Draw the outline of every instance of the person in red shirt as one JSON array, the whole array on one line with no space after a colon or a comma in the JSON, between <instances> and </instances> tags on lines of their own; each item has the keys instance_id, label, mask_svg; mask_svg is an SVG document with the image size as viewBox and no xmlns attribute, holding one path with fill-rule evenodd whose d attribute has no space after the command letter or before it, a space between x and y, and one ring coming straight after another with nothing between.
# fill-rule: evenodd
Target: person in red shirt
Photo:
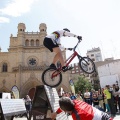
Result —
<instances>
[{"instance_id":1,"label":"person in red shirt","mask_svg":"<svg viewBox=\"0 0 120 120\"><path fill-rule=\"evenodd\" d=\"M59 109L55 112L51 114L51 116L52 120L54 120L56 118L57 114L61 113L63 111L66 113L68 113L72 115L73 120L113 120L108 114L99 110L94 107L93 107L85 102L78 100L72 100L68 97L63 97L59 99L59 104L60 108L57 108Z\"/></svg>"}]
</instances>

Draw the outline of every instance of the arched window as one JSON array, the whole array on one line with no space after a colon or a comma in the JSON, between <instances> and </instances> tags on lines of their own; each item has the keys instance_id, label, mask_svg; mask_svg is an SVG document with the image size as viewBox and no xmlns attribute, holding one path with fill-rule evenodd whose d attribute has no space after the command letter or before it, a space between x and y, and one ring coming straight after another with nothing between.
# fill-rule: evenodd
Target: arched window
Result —
<instances>
[{"instance_id":1,"label":"arched window","mask_svg":"<svg viewBox=\"0 0 120 120\"><path fill-rule=\"evenodd\" d=\"M39 40L36 40L36 46L39 46Z\"/></svg>"},{"instance_id":2,"label":"arched window","mask_svg":"<svg viewBox=\"0 0 120 120\"><path fill-rule=\"evenodd\" d=\"M2 72L7 72L8 67L7 64L8 63L4 63L2 67Z\"/></svg>"},{"instance_id":3,"label":"arched window","mask_svg":"<svg viewBox=\"0 0 120 120\"><path fill-rule=\"evenodd\" d=\"M41 29L41 31L44 31L44 29Z\"/></svg>"},{"instance_id":4,"label":"arched window","mask_svg":"<svg viewBox=\"0 0 120 120\"><path fill-rule=\"evenodd\" d=\"M29 40L26 40L25 42L25 46L29 46Z\"/></svg>"},{"instance_id":5,"label":"arched window","mask_svg":"<svg viewBox=\"0 0 120 120\"><path fill-rule=\"evenodd\" d=\"M31 46L34 46L34 40L31 40Z\"/></svg>"}]
</instances>

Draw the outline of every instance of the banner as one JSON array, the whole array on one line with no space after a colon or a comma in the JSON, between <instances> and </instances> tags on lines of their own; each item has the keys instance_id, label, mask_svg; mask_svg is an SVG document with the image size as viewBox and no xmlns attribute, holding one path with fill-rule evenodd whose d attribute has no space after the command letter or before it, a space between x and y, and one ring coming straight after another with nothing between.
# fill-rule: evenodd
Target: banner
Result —
<instances>
[{"instance_id":1,"label":"banner","mask_svg":"<svg viewBox=\"0 0 120 120\"><path fill-rule=\"evenodd\" d=\"M74 84L72 79L70 80L69 81L69 82L72 93L74 93L75 96L75 89Z\"/></svg>"}]
</instances>

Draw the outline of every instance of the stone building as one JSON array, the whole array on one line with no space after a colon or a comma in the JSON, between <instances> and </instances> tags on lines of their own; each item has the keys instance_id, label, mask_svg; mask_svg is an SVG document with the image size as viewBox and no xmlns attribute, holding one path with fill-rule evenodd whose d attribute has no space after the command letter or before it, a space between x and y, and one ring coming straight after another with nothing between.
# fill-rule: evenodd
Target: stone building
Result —
<instances>
[{"instance_id":1,"label":"stone building","mask_svg":"<svg viewBox=\"0 0 120 120\"><path fill-rule=\"evenodd\" d=\"M8 50L8 52L1 52L1 49L0 52L0 92L10 92L13 86L15 86L18 88L20 95L20 97L24 97L27 93L28 94L32 97L36 86L38 85L42 85L41 75L44 70L51 64L53 57L53 53L49 52L49 50L44 47L43 44L43 40L44 38L47 34L47 28L46 24L42 23L39 26L39 32L26 32L26 27L24 23L19 23L17 29L18 27L18 33L16 37L14 37L11 33L10 40L10 44ZM63 79L61 85L57 87L58 92L61 87L66 91L70 91L69 82L70 77L70 73L68 72L64 73L63 74ZM64 58L66 58L65 51L63 51L62 55L63 53Z\"/></svg>"}]
</instances>

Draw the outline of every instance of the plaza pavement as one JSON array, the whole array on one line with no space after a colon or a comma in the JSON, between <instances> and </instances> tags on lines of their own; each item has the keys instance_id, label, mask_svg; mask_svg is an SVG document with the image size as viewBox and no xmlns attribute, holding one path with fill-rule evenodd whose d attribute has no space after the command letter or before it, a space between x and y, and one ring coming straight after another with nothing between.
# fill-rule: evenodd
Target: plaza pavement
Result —
<instances>
[{"instance_id":1,"label":"plaza pavement","mask_svg":"<svg viewBox=\"0 0 120 120\"><path fill-rule=\"evenodd\" d=\"M26 120L28 119L24 117L22 118L14 118L14 120ZM118 115L112 120L120 120L120 115ZM69 116L69 120L73 120L71 116ZM33 120L32 118L31 120Z\"/></svg>"}]
</instances>

